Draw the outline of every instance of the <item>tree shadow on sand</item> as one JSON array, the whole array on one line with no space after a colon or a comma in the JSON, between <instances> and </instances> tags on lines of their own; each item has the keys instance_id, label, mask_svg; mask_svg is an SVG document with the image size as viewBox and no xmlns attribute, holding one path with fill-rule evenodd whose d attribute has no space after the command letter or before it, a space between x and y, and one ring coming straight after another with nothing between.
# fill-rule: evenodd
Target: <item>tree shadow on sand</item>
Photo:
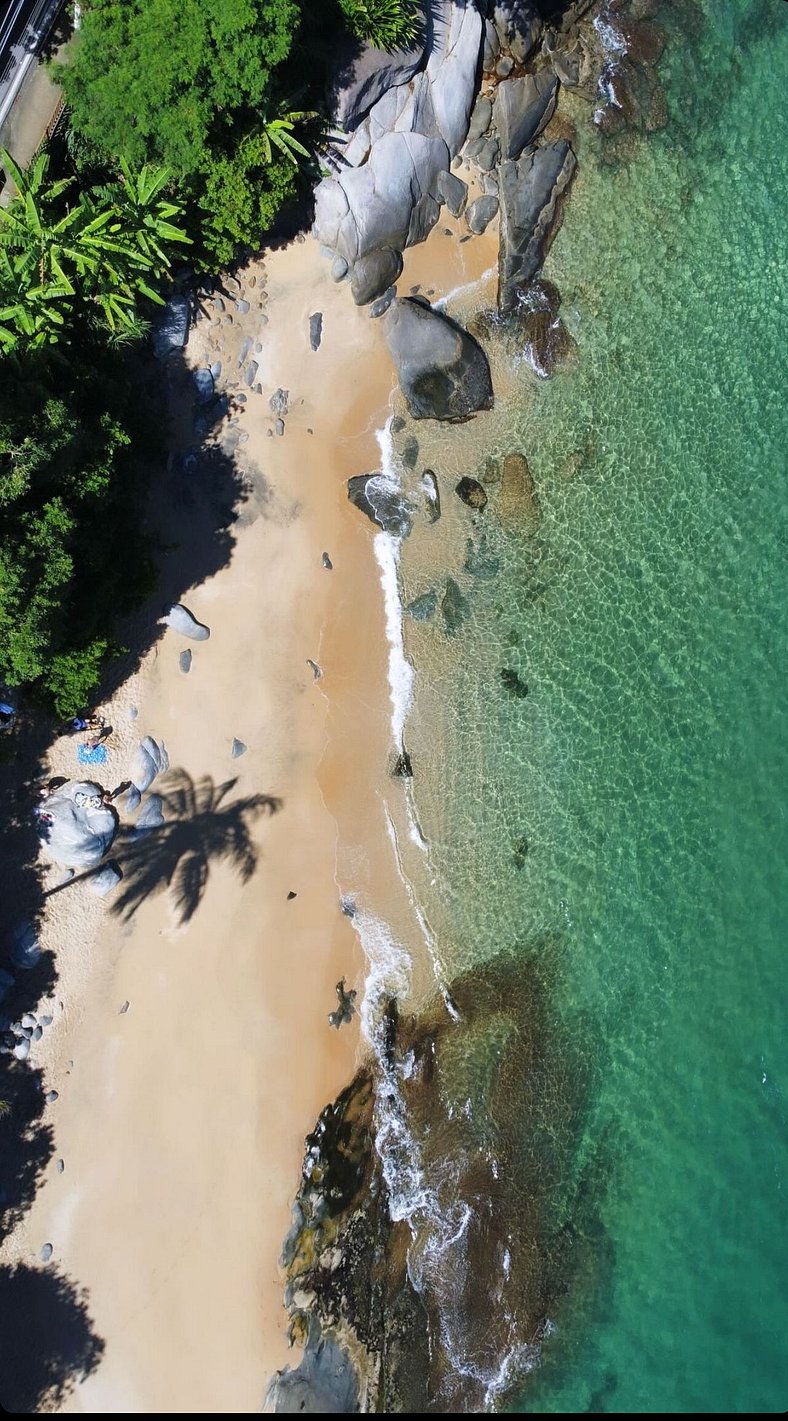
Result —
<instances>
[{"instance_id":1,"label":"tree shadow on sand","mask_svg":"<svg viewBox=\"0 0 788 1421\"><path fill-rule=\"evenodd\" d=\"M96 1370L104 1351L104 1343L94 1332L84 1297L66 1277L51 1268L31 1268L21 1264L11 1268L0 1268L0 1404L10 1413L36 1413L43 1405L46 1410L56 1409L79 1382Z\"/></svg>"},{"instance_id":2,"label":"tree shadow on sand","mask_svg":"<svg viewBox=\"0 0 788 1421\"><path fill-rule=\"evenodd\" d=\"M249 825L264 813L271 815L281 809L282 801L273 795L259 794L227 801L238 780L234 778L218 786L207 776L195 782L184 769L169 773L160 793L166 822L158 827L144 830L124 829L114 848L123 873L123 887L113 905L113 912L128 920L147 897L169 887L173 890L174 904L181 925L190 920L204 895L212 859L229 861L239 872L242 882L249 881L258 860Z\"/></svg>"}]
</instances>

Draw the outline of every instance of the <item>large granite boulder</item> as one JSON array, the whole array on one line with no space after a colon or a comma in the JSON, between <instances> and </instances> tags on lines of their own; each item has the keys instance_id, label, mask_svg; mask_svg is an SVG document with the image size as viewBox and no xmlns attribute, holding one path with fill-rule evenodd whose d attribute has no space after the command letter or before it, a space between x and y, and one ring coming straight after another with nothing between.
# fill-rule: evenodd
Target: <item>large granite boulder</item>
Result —
<instances>
[{"instance_id":1,"label":"large granite boulder","mask_svg":"<svg viewBox=\"0 0 788 1421\"><path fill-rule=\"evenodd\" d=\"M386 316L386 336L410 414L413 418L460 419L493 406L493 394L489 366L483 350L470 335L445 315L418 301L406 299L395 301Z\"/></svg>"},{"instance_id":2,"label":"large granite boulder","mask_svg":"<svg viewBox=\"0 0 788 1421\"><path fill-rule=\"evenodd\" d=\"M341 166L335 176L324 178L315 191L314 235L335 259L346 263L352 280L355 263L381 247L399 251L424 239L438 219L442 194L438 183L465 141L476 92L478 62L482 39L482 17L476 5L452 0L430 0L424 69L404 79L405 70L386 71L384 64L377 67L374 94L353 137L341 155ZM347 111L360 118L358 99ZM367 280L360 277L357 286L363 290ZM363 103L372 91L368 86Z\"/></svg>"},{"instance_id":3,"label":"large granite boulder","mask_svg":"<svg viewBox=\"0 0 788 1421\"><path fill-rule=\"evenodd\" d=\"M368 45L355 55L346 53L339 58L339 70L335 78L331 105L334 116L347 132L354 131L379 98L393 88L407 83L422 65L427 35L425 29L411 46L390 52L382 52Z\"/></svg>"},{"instance_id":4,"label":"large granite boulder","mask_svg":"<svg viewBox=\"0 0 788 1421\"><path fill-rule=\"evenodd\" d=\"M449 153L442 138L418 133L396 131L385 134L373 147L368 160L360 168L349 169L338 179L324 179L316 188L314 231L319 240L347 262L351 270L356 261L370 252L386 246L402 251L406 245L413 211L421 197L427 194L436 197L438 174L449 167Z\"/></svg>"},{"instance_id":5,"label":"large granite boulder","mask_svg":"<svg viewBox=\"0 0 788 1421\"><path fill-rule=\"evenodd\" d=\"M501 145L501 156L506 159L518 159L525 147L533 143L553 114L557 99L558 81L551 69L541 69L537 73L506 80L498 85L495 103L495 122Z\"/></svg>"},{"instance_id":6,"label":"large granite boulder","mask_svg":"<svg viewBox=\"0 0 788 1421\"><path fill-rule=\"evenodd\" d=\"M471 111L476 97L477 70L483 35L483 18L474 4L458 4L453 0L433 0L432 9L433 34L431 51L426 68L437 126L453 158L458 153L467 135Z\"/></svg>"},{"instance_id":7,"label":"large granite boulder","mask_svg":"<svg viewBox=\"0 0 788 1421\"><path fill-rule=\"evenodd\" d=\"M354 264L351 282L351 288L354 301L357 305L363 305L376 300L381 295L395 282L401 273L403 264L401 253L390 247L383 247L367 254Z\"/></svg>"},{"instance_id":8,"label":"large granite boulder","mask_svg":"<svg viewBox=\"0 0 788 1421\"><path fill-rule=\"evenodd\" d=\"M533 280L542 264L559 224L561 200L571 182L576 166L576 159L568 141L558 140L527 152L519 160L505 160L499 169L500 230L498 304L501 313L511 312L517 304L520 290Z\"/></svg>"},{"instance_id":9,"label":"large granite boulder","mask_svg":"<svg viewBox=\"0 0 788 1421\"><path fill-rule=\"evenodd\" d=\"M493 9L492 24L498 39L498 49L507 51L516 62L521 63L533 52L541 33L543 23L537 5L529 0L498 0Z\"/></svg>"}]
</instances>

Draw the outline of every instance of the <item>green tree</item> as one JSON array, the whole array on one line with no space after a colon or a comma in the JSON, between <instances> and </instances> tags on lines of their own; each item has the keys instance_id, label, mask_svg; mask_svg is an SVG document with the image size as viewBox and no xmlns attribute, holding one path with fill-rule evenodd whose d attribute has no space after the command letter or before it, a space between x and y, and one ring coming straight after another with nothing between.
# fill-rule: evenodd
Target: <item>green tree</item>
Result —
<instances>
[{"instance_id":1,"label":"green tree","mask_svg":"<svg viewBox=\"0 0 788 1421\"><path fill-rule=\"evenodd\" d=\"M266 163L257 144L262 114L277 113L281 89L279 71L290 52L301 15L297 0L124 0L94 0L83 12L82 24L69 63L56 69L72 111L72 124L95 152L110 160L124 159L136 169L146 162L160 163L172 173L180 192L189 200L192 213L201 217L204 241L210 256L223 258L233 244L259 245L265 228L259 224L293 188L292 176L285 181L277 163ZM294 148L285 138L281 160L288 163ZM261 189L259 201L252 200L250 190L255 184ZM233 210L232 195L240 195L239 213Z\"/></svg>"},{"instance_id":2,"label":"green tree","mask_svg":"<svg viewBox=\"0 0 788 1421\"><path fill-rule=\"evenodd\" d=\"M111 624L115 615L124 613L151 587L151 567L141 528L140 509L145 491L152 429L160 427L160 416L151 418L151 398L140 399L134 351L118 352L91 333L54 361L47 352L30 350L0 359L0 676L8 685L32 687L63 716L74 714L88 699L112 650Z\"/></svg>"}]
</instances>

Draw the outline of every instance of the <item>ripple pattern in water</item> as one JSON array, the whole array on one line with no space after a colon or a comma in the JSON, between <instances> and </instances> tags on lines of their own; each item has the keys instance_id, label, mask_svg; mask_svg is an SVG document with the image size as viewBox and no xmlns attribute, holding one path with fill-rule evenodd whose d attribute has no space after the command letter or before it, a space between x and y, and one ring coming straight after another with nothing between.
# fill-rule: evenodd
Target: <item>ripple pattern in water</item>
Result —
<instances>
[{"instance_id":1,"label":"ripple pattern in water","mask_svg":"<svg viewBox=\"0 0 788 1421\"><path fill-rule=\"evenodd\" d=\"M434 535L469 537L487 565L452 570L464 604L450 637L438 615L407 630L418 679L411 731L419 814L431 851L423 888L446 962L455 972L558 932L561 947L553 1008L559 1028L585 1053L592 1083L574 1164L555 1209L568 1209L578 1179L592 1182L573 1218L579 1275L553 1319L541 1367L523 1395L523 1410L783 1411L788 1393L786 1195L788 1180L785 931L788 754L784 684L786 637L785 525L788 363L785 232L788 228L788 6L772 0L677 5L681 26L662 64L672 122L617 162L586 129L578 179L546 273L558 284L578 352L551 381L540 383L524 365L495 419L477 420L472 433L444 431L427 451L447 498L457 472L480 473L466 461L522 449L536 482L542 520L528 533L501 526L493 484L487 511ZM406 594L426 590L418 538L402 552Z\"/></svg>"}]
</instances>

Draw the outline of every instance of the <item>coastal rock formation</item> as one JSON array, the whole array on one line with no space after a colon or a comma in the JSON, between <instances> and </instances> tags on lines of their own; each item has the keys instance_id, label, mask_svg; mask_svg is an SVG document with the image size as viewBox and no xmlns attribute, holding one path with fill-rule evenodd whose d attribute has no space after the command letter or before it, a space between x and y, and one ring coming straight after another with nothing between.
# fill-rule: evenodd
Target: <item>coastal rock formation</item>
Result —
<instances>
[{"instance_id":1,"label":"coastal rock formation","mask_svg":"<svg viewBox=\"0 0 788 1421\"><path fill-rule=\"evenodd\" d=\"M455 491L463 502L474 510L481 511L486 507L488 499L484 487L475 479L465 476L458 481Z\"/></svg>"},{"instance_id":2,"label":"coastal rock formation","mask_svg":"<svg viewBox=\"0 0 788 1421\"><path fill-rule=\"evenodd\" d=\"M117 828L117 817L113 810L101 802L101 787L94 782L68 781L58 789L49 794L46 800L46 820L41 822L42 851L47 858L61 865L79 870L94 868L107 853L114 839Z\"/></svg>"},{"instance_id":3,"label":"coastal rock formation","mask_svg":"<svg viewBox=\"0 0 788 1421\"><path fill-rule=\"evenodd\" d=\"M567 140L558 140L528 151L519 160L506 160L501 164L499 178L501 213L501 229L499 262L498 306L502 313L511 312L516 306L520 291L530 283L540 268L559 225L561 200L573 177L576 165L575 156Z\"/></svg>"},{"instance_id":4,"label":"coastal rock formation","mask_svg":"<svg viewBox=\"0 0 788 1421\"><path fill-rule=\"evenodd\" d=\"M410 414L415 418L460 419L493 406L493 395L489 365L481 346L457 324L425 303L408 298L393 303L386 317L386 336Z\"/></svg>"},{"instance_id":5,"label":"coastal rock formation","mask_svg":"<svg viewBox=\"0 0 788 1421\"><path fill-rule=\"evenodd\" d=\"M401 253L388 246L383 246L358 259L354 265L351 278L351 288L354 302L358 305L368 304L383 294L397 279L401 273L403 264Z\"/></svg>"},{"instance_id":6,"label":"coastal rock formation","mask_svg":"<svg viewBox=\"0 0 788 1421\"><path fill-rule=\"evenodd\" d=\"M390 52L380 51L371 46L366 46L355 57L341 55L332 100L332 109L337 122L348 132L355 130L374 104L389 90L407 83L421 66L424 58L425 42L416 40L413 45Z\"/></svg>"},{"instance_id":7,"label":"coastal rock formation","mask_svg":"<svg viewBox=\"0 0 788 1421\"><path fill-rule=\"evenodd\" d=\"M283 1254L291 1339L305 1348L301 1364L274 1376L266 1399L277 1411L356 1410L366 1413L473 1413L504 1409L536 1359L545 1321L568 1280L567 1260L575 1235L570 1209L555 1212L555 1180L566 1166L580 1121L580 1081L572 1080L564 1051L552 1036L541 963L556 947L547 939L535 945L534 961L508 953L447 985L417 1018L401 1016L393 999L378 1004L375 1057L320 1117L306 1144L301 1181Z\"/></svg>"},{"instance_id":8,"label":"coastal rock formation","mask_svg":"<svg viewBox=\"0 0 788 1421\"><path fill-rule=\"evenodd\" d=\"M424 239L438 219L441 200L459 207L463 199L454 184L442 179L466 137L471 110L476 94L476 75L482 35L482 19L475 4L460 4L455 0L432 0L428 13L424 54L384 56L365 50L355 64L352 81L340 89L336 118L354 134L335 159L336 176L324 178L315 191L314 235L333 259L333 271L340 279L349 273L352 281L358 262L383 250L397 252ZM382 294L399 273L391 274L383 284L370 282L367 269L362 269L353 292L360 305Z\"/></svg>"},{"instance_id":9,"label":"coastal rock formation","mask_svg":"<svg viewBox=\"0 0 788 1421\"><path fill-rule=\"evenodd\" d=\"M491 20L488 24L488 49L485 55L485 66L491 69L501 54L507 54L516 63L523 63L536 47L542 28L542 22L538 5L528 0L497 0L492 10Z\"/></svg>"},{"instance_id":10,"label":"coastal rock formation","mask_svg":"<svg viewBox=\"0 0 788 1421\"><path fill-rule=\"evenodd\" d=\"M474 200L466 210L466 220L470 231L477 235L483 233L491 221L497 216L499 208L499 202L497 197L492 195L484 195Z\"/></svg>"},{"instance_id":11,"label":"coastal rock formation","mask_svg":"<svg viewBox=\"0 0 788 1421\"><path fill-rule=\"evenodd\" d=\"M497 86L494 110L494 119L500 141L502 158L518 159L524 148L532 143L548 122L556 106L558 82L553 71L543 68L536 73L506 80Z\"/></svg>"},{"instance_id":12,"label":"coastal rock formation","mask_svg":"<svg viewBox=\"0 0 788 1421\"><path fill-rule=\"evenodd\" d=\"M382 473L355 475L348 480L348 496L351 502L381 529L397 537L403 537L409 533L412 523L412 511L410 505L396 482Z\"/></svg>"},{"instance_id":13,"label":"coastal rock formation","mask_svg":"<svg viewBox=\"0 0 788 1421\"><path fill-rule=\"evenodd\" d=\"M542 517L533 477L523 454L513 453L506 456L503 462L501 484L496 498L495 505L500 520L506 527L532 533L537 530Z\"/></svg>"},{"instance_id":14,"label":"coastal rock formation","mask_svg":"<svg viewBox=\"0 0 788 1421\"><path fill-rule=\"evenodd\" d=\"M207 640L210 636L210 629L199 622L183 604L177 603L172 606L163 618L164 623L182 635L197 641Z\"/></svg>"}]
</instances>

